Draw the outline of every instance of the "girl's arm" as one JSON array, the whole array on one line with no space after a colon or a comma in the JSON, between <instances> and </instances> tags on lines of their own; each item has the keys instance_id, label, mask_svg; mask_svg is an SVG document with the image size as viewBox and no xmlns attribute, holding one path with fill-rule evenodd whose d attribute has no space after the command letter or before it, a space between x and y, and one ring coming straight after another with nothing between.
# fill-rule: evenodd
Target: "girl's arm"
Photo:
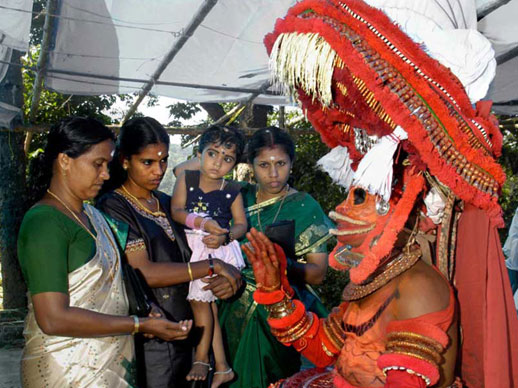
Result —
<instances>
[{"instance_id":1,"label":"girl's arm","mask_svg":"<svg viewBox=\"0 0 518 388\"><path fill-rule=\"evenodd\" d=\"M247 229L247 222L244 208L243 203L243 199L240 192L236 197L234 201L231 206L231 210L233 222L229 232L231 233L233 239L239 239L246 233ZM219 234L212 233L209 235L204 237L202 241L208 248L216 249L223 245L227 239L227 233Z\"/></svg>"},{"instance_id":2,"label":"girl's arm","mask_svg":"<svg viewBox=\"0 0 518 388\"><path fill-rule=\"evenodd\" d=\"M177 222L190 227L193 225L186 225L186 220L189 213L185 209L187 197L187 190L185 180L185 170L177 179L175 185L171 202L171 210L172 218ZM216 221L211 220L205 223L204 230L215 235L222 235L228 232L228 230L221 228ZM200 229L204 217L199 216L194 219L194 229Z\"/></svg>"},{"instance_id":3,"label":"girl's arm","mask_svg":"<svg viewBox=\"0 0 518 388\"><path fill-rule=\"evenodd\" d=\"M240 239L246 233L248 226L243 202L243 198L241 193L239 193L232 204L231 209L232 216L233 220L233 224L230 229L230 234L231 232L234 239Z\"/></svg>"}]
</instances>

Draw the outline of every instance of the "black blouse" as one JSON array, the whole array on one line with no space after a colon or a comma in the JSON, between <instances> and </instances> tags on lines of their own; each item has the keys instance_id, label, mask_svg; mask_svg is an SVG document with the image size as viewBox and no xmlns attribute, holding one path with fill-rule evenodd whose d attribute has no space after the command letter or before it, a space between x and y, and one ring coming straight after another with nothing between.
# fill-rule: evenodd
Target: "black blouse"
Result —
<instances>
[{"instance_id":1,"label":"black blouse","mask_svg":"<svg viewBox=\"0 0 518 388\"><path fill-rule=\"evenodd\" d=\"M186 240L183 226L173 221L170 212L170 195L157 191L152 193L160 202L160 212L152 212L138 205L135 200L119 189L102 196L98 201L96 206L102 211L114 218L129 225L128 245L143 243L148 254L149 260L156 262L186 262L190 260L191 253ZM175 321L192 319L192 312L189 303L186 299L189 287L189 282L170 286L151 289L155 303L163 309L169 319Z\"/></svg>"}]
</instances>

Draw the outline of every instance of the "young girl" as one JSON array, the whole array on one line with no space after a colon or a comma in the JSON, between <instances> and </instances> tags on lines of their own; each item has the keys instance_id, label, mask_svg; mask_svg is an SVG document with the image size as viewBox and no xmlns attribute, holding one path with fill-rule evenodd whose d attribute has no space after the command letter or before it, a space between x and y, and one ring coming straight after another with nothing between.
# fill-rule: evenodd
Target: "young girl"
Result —
<instances>
[{"instance_id":1,"label":"young girl","mask_svg":"<svg viewBox=\"0 0 518 388\"><path fill-rule=\"evenodd\" d=\"M198 154L201 166L199 171L185 171L178 176L171 203L171 209L174 220L187 226L187 239L192 251L191 263L196 261L217 258L240 269L244 267L244 262L237 239L246 234L247 224L240 187L237 183L225 180L224 176L231 171L241 156L244 146L244 137L236 129L218 126L213 126L205 131L200 138ZM196 348L195 359L186 380L205 380L210 369L209 358L209 351L212 344L215 360L215 372L211 388L215 388L224 383L233 379L235 373L227 364L214 294L203 289L207 284L200 280L193 280L190 284L188 299L192 306L196 328L201 331L201 338Z\"/></svg>"}]
</instances>

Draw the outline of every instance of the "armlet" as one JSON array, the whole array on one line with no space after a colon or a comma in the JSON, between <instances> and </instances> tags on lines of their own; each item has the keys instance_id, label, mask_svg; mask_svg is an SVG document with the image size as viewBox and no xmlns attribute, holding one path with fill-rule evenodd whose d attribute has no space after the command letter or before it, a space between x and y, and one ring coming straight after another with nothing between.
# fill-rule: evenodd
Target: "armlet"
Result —
<instances>
[{"instance_id":1,"label":"armlet","mask_svg":"<svg viewBox=\"0 0 518 388\"><path fill-rule=\"evenodd\" d=\"M399 370L414 374L422 378L428 386L435 384L440 379L439 368L444 350L448 343L449 339L446 333L438 327L432 324L413 320L411 321L396 321L389 324L387 331L387 336L386 351L378 358L378 365L386 375L391 370Z\"/></svg>"}]
</instances>

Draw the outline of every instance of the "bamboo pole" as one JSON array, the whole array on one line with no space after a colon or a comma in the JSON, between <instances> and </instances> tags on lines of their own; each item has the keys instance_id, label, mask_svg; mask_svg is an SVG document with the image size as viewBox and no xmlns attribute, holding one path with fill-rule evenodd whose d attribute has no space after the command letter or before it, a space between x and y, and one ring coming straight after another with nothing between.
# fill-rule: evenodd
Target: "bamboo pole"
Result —
<instances>
[{"instance_id":1,"label":"bamboo pole","mask_svg":"<svg viewBox=\"0 0 518 388\"><path fill-rule=\"evenodd\" d=\"M43 34L39 59L38 60L33 88L30 110L28 121L32 124L35 120L38 109L47 67L49 55L49 49L54 23L53 24L54 17L50 16L55 14L57 7L57 0L48 0L46 6L46 13L43 30ZM33 134L33 132L27 132L24 144L24 151L26 155L28 153Z\"/></svg>"},{"instance_id":2,"label":"bamboo pole","mask_svg":"<svg viewBox=\"0 0 518 388\"><path fill-rule=\"evenodd\" d=\"M216 4L218 0L205 0L185 30L185 31L175 43L149 80L142 88L137 99L129 109L124 118L123 122L127 121L135 112L142 101L149 93L156 82L181 49L203 21L205 18Z\"/></svg>"}]
</instances>

